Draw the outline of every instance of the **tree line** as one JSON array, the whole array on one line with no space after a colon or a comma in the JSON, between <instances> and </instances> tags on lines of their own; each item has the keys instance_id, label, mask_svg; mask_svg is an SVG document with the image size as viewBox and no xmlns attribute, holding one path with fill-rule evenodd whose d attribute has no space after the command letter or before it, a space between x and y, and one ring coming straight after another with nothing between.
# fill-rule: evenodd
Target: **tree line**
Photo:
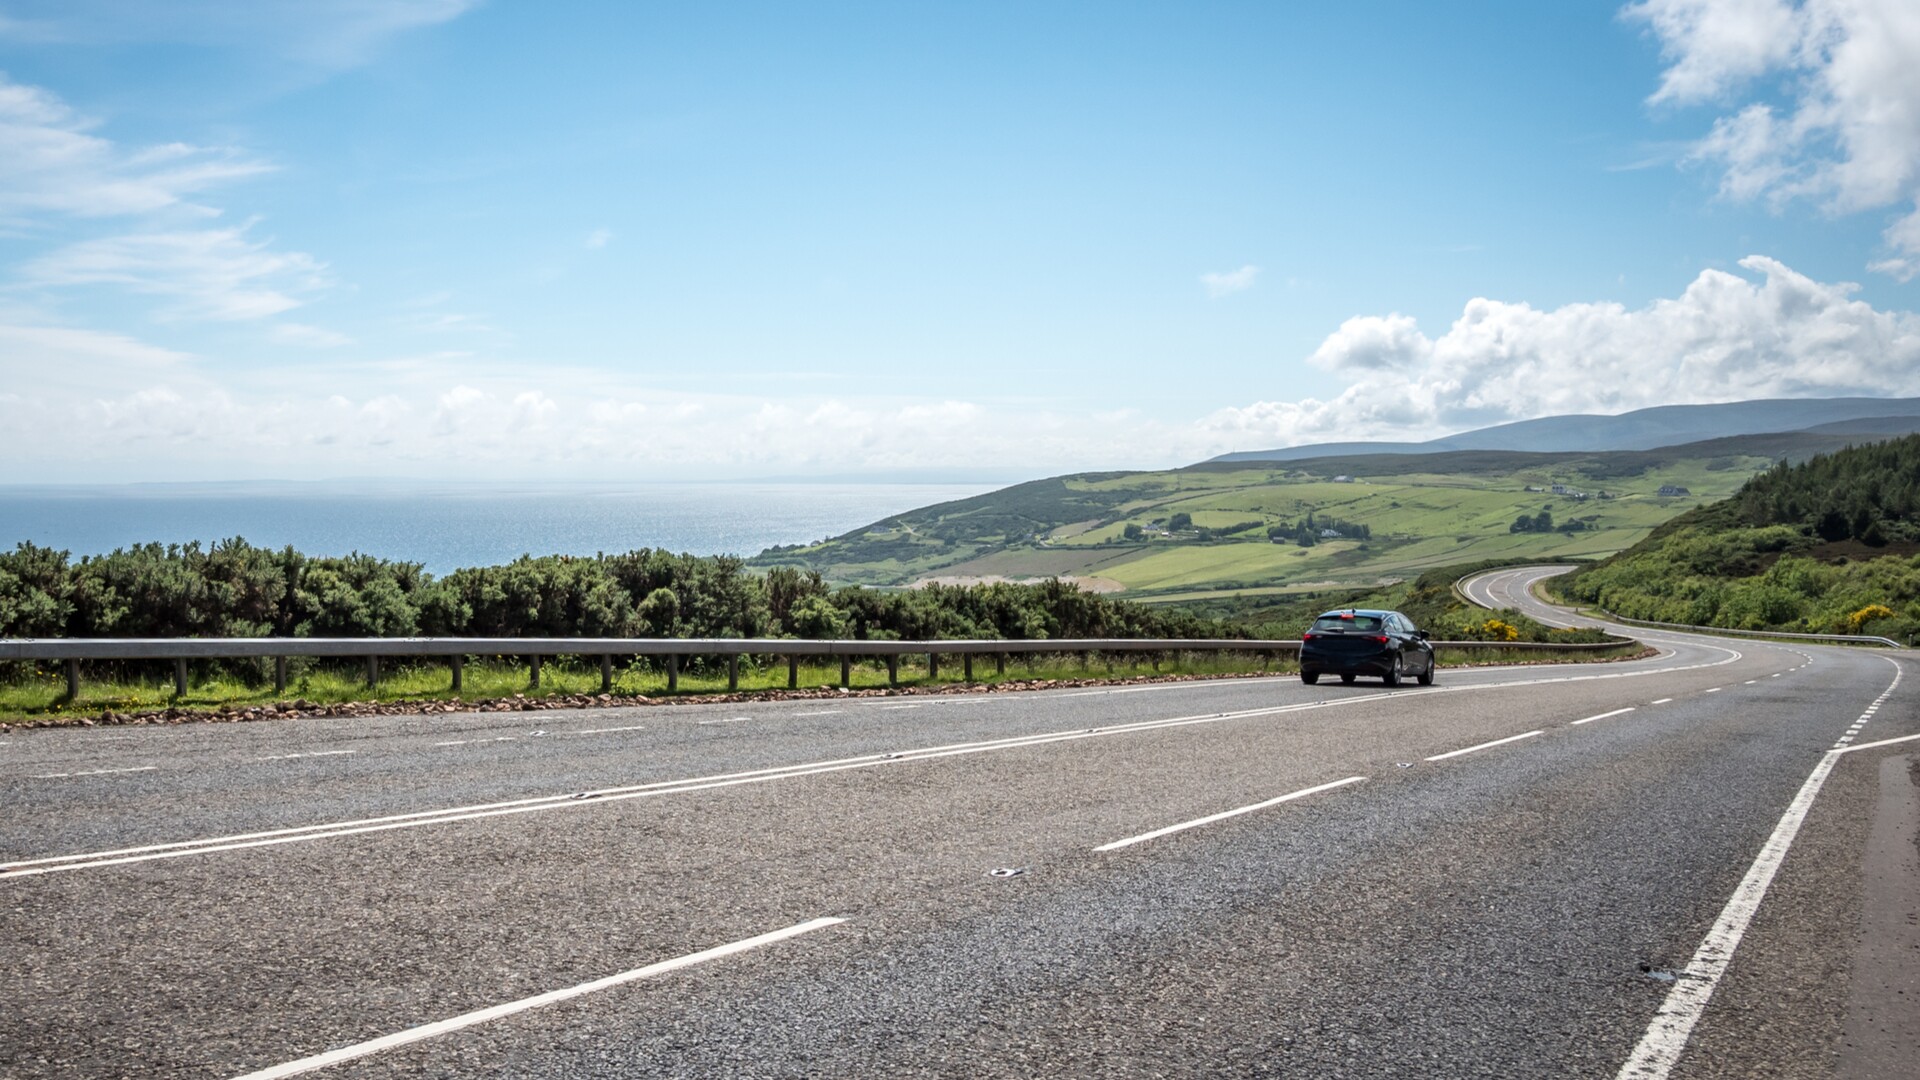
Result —
<instances>
[{"instance_id":1,"label":"tree line","mask_svg":"<svg viewBox=\"0 0 1920 1080\"><path fill-rule=\"evenodd\" d=\"M1182 612L1154 609L1081 591L1070 582L937 586L894 591L830 587L818 573L779 566L762 575L747 571L741 559L642 549L615 555L524 557L503 565L467 568L436 578L417 564L360 554L328 558L259 547L237 538L203 546L146 544L76 559L68 552L24 543L0 555L0 637L573 637L783 637L877 639L1243 637L1246 633Z\"/></svg>"}]
</instances>

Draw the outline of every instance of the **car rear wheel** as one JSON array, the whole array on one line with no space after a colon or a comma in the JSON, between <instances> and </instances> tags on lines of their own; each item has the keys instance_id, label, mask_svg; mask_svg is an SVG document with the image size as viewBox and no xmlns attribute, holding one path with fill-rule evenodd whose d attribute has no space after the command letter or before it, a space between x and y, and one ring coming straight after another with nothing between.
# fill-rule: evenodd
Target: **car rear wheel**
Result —
<instances>
[{"instance_id":1,"label":"car rear wheel","mask_svg":"<svg viewBox=\"0 0 1920 1080\"><path fill-rule=\"evenodd\" d=\"M1315 685L1319 680L1319 673L1309 673L1303 672L1300 677L1302 682L1307 685Z\"/></svg>"},{"instance_id":2,"label":"car rear wheel","mask_svg":"<svg viewBox=\"0 0 1920 1080\"><path fill-rule=\"evenodd\" d=\"M1397 661L1392 661L1389 666L1383 678L1384 684L1388 687L1395 687L1399 686L1401 681L1399 668Z\"/></svg>"},{"instance_id":3,"label":"car rear wheel","mask_svg":"<svg viewBox=\"0 0 1920 1080\"><path fill-rule=\"evenodd\" d=\"M1430 660L1426 668L1421 674L1415 677L1418 683L1423 686L1429 686L1433 684L1435 674L1434 669L1434 663Z\"/></svg>"}]
</instances>

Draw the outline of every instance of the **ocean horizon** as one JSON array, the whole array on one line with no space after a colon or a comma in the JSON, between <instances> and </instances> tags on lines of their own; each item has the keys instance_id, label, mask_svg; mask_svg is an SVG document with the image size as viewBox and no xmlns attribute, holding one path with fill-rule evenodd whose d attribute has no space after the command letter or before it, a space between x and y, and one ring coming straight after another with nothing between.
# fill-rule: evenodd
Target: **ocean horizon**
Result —
<instances>
[{"instance_id":1,"label":"ocean horizon","mask_svg":"<svg viewBox=\"0 0 1920 1080\"><path fill-rule=\"evenodd\" d=\"M250 481L222 483L0 485L0 540L10 552L23 542L66 551L76 558L147 543L208 545L237 537L262 548L292 547L311 556L339 556L357 552L395 561L417 562L437 577L463 567L502 564L524 555L590 555L651 548L702 555L753 555L770 547L813 542L919 507L995 490L998 483L866 483L722 482L629 484L582 482L469 483L422 481L338 481L271 483Z\"/></svg>"}]
</instances>

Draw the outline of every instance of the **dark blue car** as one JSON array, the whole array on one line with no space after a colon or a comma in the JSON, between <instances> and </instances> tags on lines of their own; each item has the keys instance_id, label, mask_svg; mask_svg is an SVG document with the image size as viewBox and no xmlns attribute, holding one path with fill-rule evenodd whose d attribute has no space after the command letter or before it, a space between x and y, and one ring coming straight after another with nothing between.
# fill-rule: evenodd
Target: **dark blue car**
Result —
<instances>
[{"instance_id":1,"label":"dark blue car","mask_svg":"<svg viewBox=\"0 0 1920 1080\"><path fill-rule=\"evenodd\" d=\"M1431 685L1434 678L1434 653L1426 632L1418 630L1406 616L1394 611L1350 609L1331 611L1319 616L1304 634L1300 651L1301 681L1312 686L1324 674L1338 675L1343 683L1352 683L1357 676L1381 677L1388 686L1399 686L1402 677L1410 675L1421 685Z\"/></svg>"}]
</instances>

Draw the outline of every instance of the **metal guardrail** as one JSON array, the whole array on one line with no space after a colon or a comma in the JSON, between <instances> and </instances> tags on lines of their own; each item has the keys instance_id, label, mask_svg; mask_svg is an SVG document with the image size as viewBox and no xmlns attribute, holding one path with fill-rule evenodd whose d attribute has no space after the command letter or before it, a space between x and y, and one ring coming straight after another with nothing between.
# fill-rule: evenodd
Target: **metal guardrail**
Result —
<instances>
[{"instance_id":1,"label":"metal guardrail","mask_svg":"<svg viewBox=\"0 0 1920 1080\"><path fill-rule=\"evenodd\" d=\"M1886 637L1868 635L1818 634L1763 630L1745 630L1719 627L1640 620L1618 615L1603 608L1594 608L1606 617L1628 625L1677 630L1713 635L1728 635L1758 638L1775 638L1839 644L1874 645L1902 649L1908 648L1902 643Z\"/></svg>"},{"instance_id":2,"label":"metal guardrail","mask_svg":"<svg viewBox=\"0 0 1920 1080\"><path fill-rule=\"evenodd\" d=\"M726 656L730 690L738 687L738 659L744 655L779 655L788 659L788 687L796 686L800 657L839 657L842 685L849 685L854 658L886 658L890 683L897 681L899 656L927 654L930 677L937 677L940 655L960 655L966 680L972 681L974 656L993 656L1001 674L1009 654L1066 653L1153 653L1192 651L1274 653L1298 651L1301 641L1290 639L1030 639L885 641L836 639L414 638L334 638L0 639L0 660L48 660L65 662L68 697L78 697L81 660L173 660L177 695L186 694L187 661L195 659L273 658L276 693L286 690L287 658L365 658L369 686L377 682L382 658L438 657L450 660L453 690L460 690L464 660L470 656L520 656L529 658L532 685L538 687L542 657L559 655L599 657L603 692L611 689L613 658L642 656L666 658L669 692L677 690L680 658L690 656ZM1619 643L1557 643L1434 641L1433 647L1586 651L1618 647Z\"/></svg>"}]
</instances>

